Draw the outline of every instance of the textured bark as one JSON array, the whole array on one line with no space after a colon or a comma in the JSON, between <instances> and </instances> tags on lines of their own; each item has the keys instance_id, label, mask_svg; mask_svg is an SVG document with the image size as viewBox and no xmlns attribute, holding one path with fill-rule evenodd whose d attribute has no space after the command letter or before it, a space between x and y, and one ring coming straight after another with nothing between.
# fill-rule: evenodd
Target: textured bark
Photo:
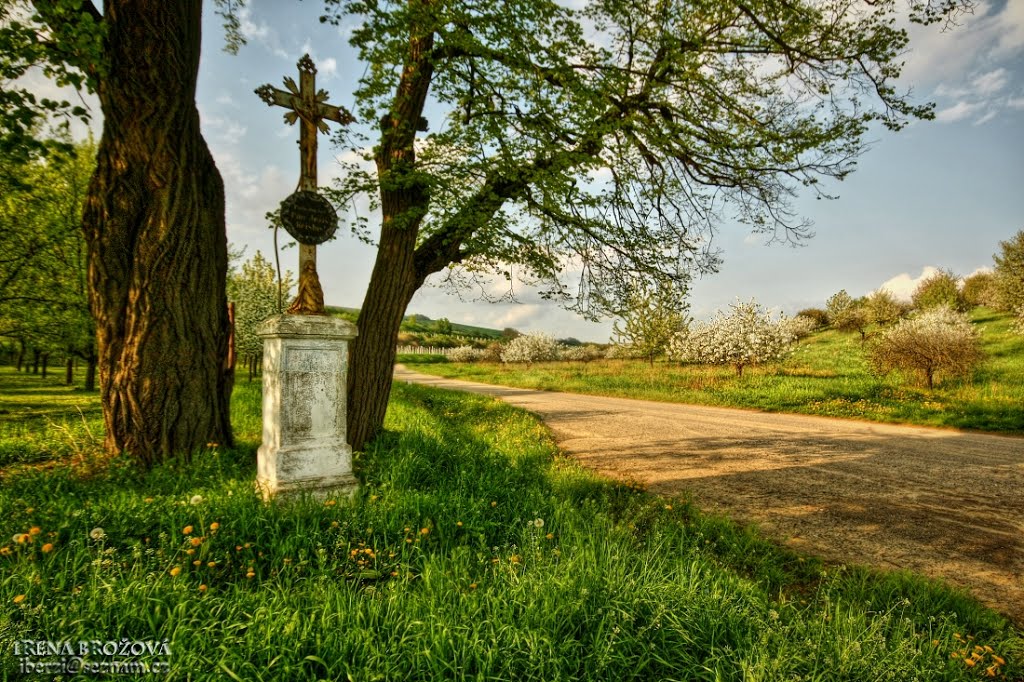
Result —
<instances>
[{"instance_id":1,"label":"textured bark","mask_svg":"<svg viewBox=\"0 0 1024 682\"><path fill-rule=\"evenodd\" d=\"M410 47L391 112L381 119L381 142L375 155L380 186L382 225L376 262L357 323L358 335L352 344L349 373L348 439L354 449L361 449L382 427L389 398L398 331L408 303L423 281L417 275L415 260L417 234L429 200L428 190L414 175L416 159L414 145L432 75L430 55L434 40L430 29L420 31L414 26Z\"/></svg>"},{"instance_id":2,"label":"textured bark","mask_svg":"<svg viewBox=\"0 0 1024 682\"><path fill-rule=\"evenodd\" d=\"M108 0L104 5L106 72L98 92L105 121L95 171L88 192L83 219L89 259L90 305L97 324L98 364L108 452L127 452L146 465L177 454L186 455L209 442L232 444L228 407L233 376L226 363L230 331L225 285L227 263L223 183L201 133L195 100L200 44L201 1L197 0Z\"/></svg>"}]
</instances>

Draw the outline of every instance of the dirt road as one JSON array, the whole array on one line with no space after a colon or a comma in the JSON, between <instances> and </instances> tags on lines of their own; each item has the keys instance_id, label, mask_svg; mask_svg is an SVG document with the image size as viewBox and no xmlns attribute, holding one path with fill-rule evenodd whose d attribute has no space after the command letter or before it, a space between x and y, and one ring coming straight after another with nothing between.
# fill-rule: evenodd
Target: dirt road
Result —
<instances>
[{"instance_id":1,"label":"dirt road","mask_svg":"<svg viewBox=\"0 0 1024 682\"><path fill-rule=\"evenodd\" d=\"M796 549L835 561L907 569L964 587L986 603L1024 625L1024 438L1020 438L825 418L529 390L453 380L419 374L398 365L394 377L401 380L492 395L539 415L551 429L562 449L601 474L644 481L652 492L690 495L700 508L718 511L740 521L755 523L768 535Z\"/></svg>"}]
</instances>

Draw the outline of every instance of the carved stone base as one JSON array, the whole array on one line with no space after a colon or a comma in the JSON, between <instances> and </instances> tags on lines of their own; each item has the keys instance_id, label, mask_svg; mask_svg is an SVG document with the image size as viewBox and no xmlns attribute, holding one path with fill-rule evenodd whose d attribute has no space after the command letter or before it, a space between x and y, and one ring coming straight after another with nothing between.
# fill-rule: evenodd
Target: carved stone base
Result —
<instances>
[{"instance_id":1,"label":"carved stone base","mask_svg":"<svg viewBox=\"0 0 1024 682\"><path fill-rule=\"evenodd\" d=\"M351 494L358 487L352 472L351 450L346 437L347 344L356 334L356 328L345 320L322 316L280 315L261 323L258 333L264 340L263 379L263 440L258 452L257 484L266 499L283 495L313 494L322 497L334 494Z\"/></svg>"}]
</instances>

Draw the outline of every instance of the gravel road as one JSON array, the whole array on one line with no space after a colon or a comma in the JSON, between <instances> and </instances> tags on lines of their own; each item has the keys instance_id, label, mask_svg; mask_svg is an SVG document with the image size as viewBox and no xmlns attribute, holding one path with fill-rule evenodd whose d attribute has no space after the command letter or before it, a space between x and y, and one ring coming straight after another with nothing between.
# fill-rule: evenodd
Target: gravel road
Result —
<instances>
[{"instance_id":1,"label":"gravel road","mask_svg":"<svg viewBox=\"0 0 1024 682\"><path fill-rule=\"evenodd\" d=\"M797 550L833 561L910 570L961 586L1020 625L1024 625L1024 438L827 418L520 389L447 379L416 373L398 365L395 379L490 395L539 415L549 427L563 450L588 467L610 476L643 481L653 493L689 495L700 508L720 512L737 520L757 524L764 533Z\"/></svg>"}]
</instances>

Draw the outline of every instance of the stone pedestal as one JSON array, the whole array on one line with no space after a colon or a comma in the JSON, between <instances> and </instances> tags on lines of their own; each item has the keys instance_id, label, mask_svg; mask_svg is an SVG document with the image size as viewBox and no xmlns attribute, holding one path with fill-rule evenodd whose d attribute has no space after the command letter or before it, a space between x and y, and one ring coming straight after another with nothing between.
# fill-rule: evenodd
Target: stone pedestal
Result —
<instances>
[{"instance_id":1,"label":"stone pedestal","mask_svg":"<svg viewBox=\"0 0 1024 682\"><path fill-rule=\"evenodd\" d=\"M354 492L358 484L352 473L351 449L347 441L346 414L348 341L357 335L356 327L347 321L326 316L286 315L271 317L259 326L257 332L264 340L263 377L263 437L258 453L257 484L266 498L291 494L309 493L319 495Z\"/></svg>"}]
</instances>

